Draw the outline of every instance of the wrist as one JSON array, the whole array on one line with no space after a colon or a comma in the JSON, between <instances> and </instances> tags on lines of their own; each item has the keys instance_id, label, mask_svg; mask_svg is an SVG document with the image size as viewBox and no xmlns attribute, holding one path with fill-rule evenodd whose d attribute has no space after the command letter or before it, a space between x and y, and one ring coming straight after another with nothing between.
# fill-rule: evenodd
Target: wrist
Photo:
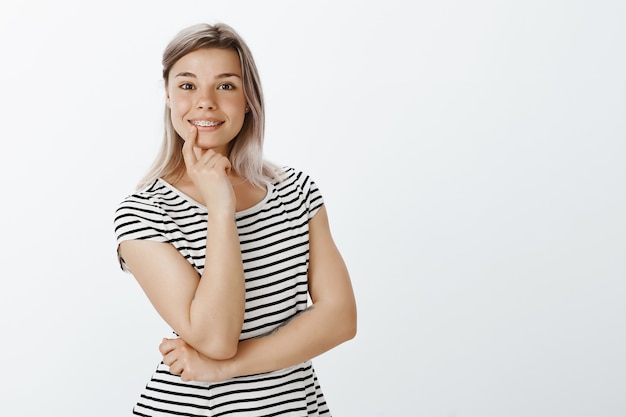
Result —
<instances>
[{"instance_id":1,"label":"wrist","mask_svg":"<svg viewBox=\"0 0 626 417\"><path fill-rule=\"evenodd\" d=\"M207 213L207 220L208 224L212 226L213 229L218 228L225 227L228 229L235 227L236 231L236 225L235 221L236 219L234 210L220 210L210 211L210 209Z\"/></svg>"}]
</instances>

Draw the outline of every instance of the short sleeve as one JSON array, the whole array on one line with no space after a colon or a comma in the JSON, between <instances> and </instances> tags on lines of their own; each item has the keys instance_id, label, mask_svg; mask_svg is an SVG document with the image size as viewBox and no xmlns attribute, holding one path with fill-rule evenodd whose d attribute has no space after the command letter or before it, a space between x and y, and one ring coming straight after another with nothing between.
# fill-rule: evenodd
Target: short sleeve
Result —
<instances>
[{"instance_id":1,"label":"short sleeve","mask_svg":"<svg viewBox=\"0 0 626 417\"><path fill-rule=\"evenodd\" d=\"M308 218L310 219L314 217L314 216L324 204L324 201L320 190L316 183L309 177L308 177L306 181L305 186L307 188L306 197L306 201L308 209Z\"/></svg>"},{"instance_id":2,"label":"short sleeve","mask_svg":"<svg viewBox=\"0 0 626 417\"><path fill-rule=\"evenodd\" d=\"M283 166L283 172L284 174L280 182L276 184L280 194L284 196L287 205L297 204L298 210L305 209L302 214L307 216L308 221L314 217L324 203L323 197L317 185L309 175L301 171L289 166Z\"/></svg>"},{"instance_id":3,"label":"short sleeve","mask_svg":"<svg viewBox=\"0 0 626 417\"><path fill-rule=\"evenodd\" d=\"M149 240L161 242L168 242L165 226L163 210L148 199L137 195L133 195L121 202L115 212L114 223L114 230L118 248L120 243L127 240ZM128 270L123 260L119 255L119 248L118 251L118 259L123 270Z\"/></svg>"}]
</instances>

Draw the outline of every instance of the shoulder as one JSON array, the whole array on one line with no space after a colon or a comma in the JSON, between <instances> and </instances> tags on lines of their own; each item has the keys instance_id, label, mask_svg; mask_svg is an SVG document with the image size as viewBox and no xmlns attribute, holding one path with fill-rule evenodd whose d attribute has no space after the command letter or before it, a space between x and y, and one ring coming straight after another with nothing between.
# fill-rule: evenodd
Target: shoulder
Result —
<instances>
[{"instance_id":1,"label":"shoulder","mask_svg":"<svg viewBox=\"0 0 626 417\"><path fill-rule=\"evenodd\" d=\"M171 199L170 190L165 187L165 185L158 180L155 180L152 184L134 192L123 199L117 206L116 213L131 211L146 212L155 211L159 211L163 205L169 199Z\"/></svg>"},{"instance_id":2,"label":"shoulder","mask_svg":"<svg viewBox=\"0 0 626 417\"><path fill-rule=\"evenodd\" d=\"M163 225L163 220L167 203L172 200L171 192L161 181L155 180L152 184L129 195L122 200L118 205L115 211L114 220L114 227L119 241L126 236L133 236L149 229L162 231Z\"/></svg>"},{"instance_id":3,"label":"shoulder","mask_svg":"<svg viewBox=\"0 0 626 417\"><path fill-rule=\"evenodd\" d=\"M323 204L323 197L316 183L308 173L290 166L283 166L283 176L281 181L275 185L278 192L282 197L289 201L299 201L302 205L306 207L309 212L309 217L313 216Z\"/></svg>"},{"instance_id":4,"label":"shoulder","mask_svg":"<svg viewBox=\"0 0 626 417\"><path fill-rule=\"evenodd\" d=\"M295 187L308 189L315 185L315 183L309 174L303 171L293 167L289 166L283 166L281 174L280 181L278 181L274 184L277 188L282 189L293 188Z\"/></svg>"}]
</instances>

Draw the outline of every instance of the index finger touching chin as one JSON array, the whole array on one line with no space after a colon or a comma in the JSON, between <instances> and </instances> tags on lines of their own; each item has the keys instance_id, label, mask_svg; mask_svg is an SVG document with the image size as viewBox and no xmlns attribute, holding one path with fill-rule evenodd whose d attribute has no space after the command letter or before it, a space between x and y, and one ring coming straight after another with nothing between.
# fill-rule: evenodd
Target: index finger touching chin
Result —
<instances>
[{"instance_id":1,"label":"index finger touching chin","mask_svg":"<svg viewBox=\"0 0 626 417\"><path fill-rule=\"evenodd\" d=\"M198 131L196 126L190 124L188 130L185 135L180 135L185 143L191 145L191 146L195 146L195 142L197 138Z\"/></svg>"}]
</instances>

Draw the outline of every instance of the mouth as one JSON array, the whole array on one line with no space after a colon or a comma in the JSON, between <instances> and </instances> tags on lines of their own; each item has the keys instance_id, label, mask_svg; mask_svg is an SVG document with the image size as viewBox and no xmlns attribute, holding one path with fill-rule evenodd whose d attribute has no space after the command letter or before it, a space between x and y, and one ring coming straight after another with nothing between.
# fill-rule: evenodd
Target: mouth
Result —
<instances>
[{"instance_id":1,"label":"mouth","mask_svg":"<svg viewBox=\"0 0 626 417\"><path fill-rule=\"evenodd\" d=\"M224 123L223 121L219 121L199 120L190 120L189 122L194 125L200 127L214 127L220 125Z\"/></svg>"}]
</instances>

